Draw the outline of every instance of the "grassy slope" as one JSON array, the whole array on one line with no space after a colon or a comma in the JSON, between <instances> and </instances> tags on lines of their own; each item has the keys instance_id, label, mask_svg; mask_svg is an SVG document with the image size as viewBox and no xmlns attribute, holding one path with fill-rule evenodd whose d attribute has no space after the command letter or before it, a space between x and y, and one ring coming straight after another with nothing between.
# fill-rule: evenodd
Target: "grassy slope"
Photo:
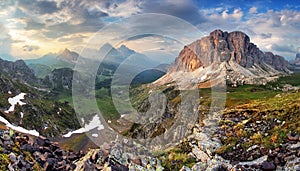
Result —
<instances>
[{"instance_id":1,"label":"grassy slope","mask_svg":"<svg viewBox=\"0 0 300 171\"><path fill-rule=\"evenodd\" d=\"M296 74L291 76L280 78L277 81L269 83L265 86L259 85L246 85L235 88L228 87L227 91L227 95L226 108L234 108L237 106L244 104L244 107L250 108L265 107L261 110L275 109L278 110L286 105L283 101L287 102L289 101L292 103L300 103L297 101L293 101L293 98L295 98L300 94L293 94L287 93L287 95L281 98L275 98L276 95L282 93L281 91L274 91L273 89L278 86L281 87L285 84L300 85L300 74ZM116 110L111 99L108 89L104 88L96 90L96 95L98 106L100 110L103 114L106 119L115 119L119 118L120 114ZM148 97L149 88L141 86L133 88L131 91L132 95L131 101L134 107L138 108L139 103L146 100ZM186 160L187 152L180 147L179 151L177 147L175 148L161 153L166 157L171 155L176 158L179 158L175 160L181 161L181 164L187 164L193 161ZM210 89L199 89L199 94L204 98L198 101L201 101L201 105L209 106L210 102ZM67 94L63 94L58 98L62 101L72 101L72 98ZM282 129L285 132L291 129L276 128L276 130L271 130L276 134L282 135ZM283 120L284 117L289 118L294 116L289 116L287 112L283 112L280 116ZM171 168L171 160L167 160L164 165ZM180 100L174 98L172 103L180 103ZM269 137L262 141L266 142L271 138ZM168 88L166 87L160 87L161 90ZM247 147L252 144L246 144L243 146ZM270 113L270 117L274 117L276 116ZM222 153L223 148L218 151ZM269 134L273 136L273 133ZM276 103L279 101L280 103Z\"/></svg>"}]
</instances>

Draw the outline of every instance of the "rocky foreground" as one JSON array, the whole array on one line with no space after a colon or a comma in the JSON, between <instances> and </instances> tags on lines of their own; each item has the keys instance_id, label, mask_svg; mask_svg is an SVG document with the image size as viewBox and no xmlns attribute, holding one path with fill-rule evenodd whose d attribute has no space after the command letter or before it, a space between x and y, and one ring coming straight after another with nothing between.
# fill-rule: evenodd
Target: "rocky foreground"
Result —
<instances>
[{"instance_id":1,"label":"rocky foreground","mask_svg":"<svg viewBox=\"0 0 300 171\"><path fill-rule=\"evenodd\" d=\"M214 170L219 171L257 170L270 171L274 170L291 171L295 171L300 170L300 136L299 132L300 118L299 112L300 106L300 92L292 92L277 94L275 97L253 101L244 104L226 108L223 112L212 112L211 114L203 116L201 120L191 129L190 135L183 139L175 146L166 150L156 151L150 153L137 143L127 140L110 142L103 145L96 149L90 149L86 153L67 151L60 148L57 143L51 142L49 139L41 137L34 137L7 130L0 130L0 170L102 170L122 171L133 170L164 170L207 171Z\"/></svg>"},{"instance_id":2,"label":"rocky foreground","mask_svg":"<svg viewBox=\"0 0 300 171\"><path fill-rule=\"evenodd\" d=\"M40 137L32 137L24 134L14 133L12 131L4 130L0 130L0 166L0 170L6 170L13 171L20 170L24 171L29 170L49 170L54 171L69 170L73 170L77 167L75 166L74 161L82 157L83 153L79 152L77 153L63 150L59 147L57 143L52 142L48 139Z\"/></svg>"}]
</instances>

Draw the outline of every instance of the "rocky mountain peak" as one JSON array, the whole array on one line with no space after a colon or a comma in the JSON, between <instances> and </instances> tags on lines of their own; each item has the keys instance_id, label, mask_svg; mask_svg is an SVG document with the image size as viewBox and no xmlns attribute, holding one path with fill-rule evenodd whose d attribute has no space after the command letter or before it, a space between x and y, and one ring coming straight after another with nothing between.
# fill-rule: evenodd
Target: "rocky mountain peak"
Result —
<instances>
[{"instance_id":1,"label":"rocky mountain peak","mask_svg":"<svg viewBox=\"0 0 300 171\"><path fill-rule=\"evenodd\" d=\"M133 51L135 50L130 49L126 46L125 45L121 45L118 49L119 52L124 56L129 56L137 52Z\"/></svg>"},{"instance_id":2,"label":"rocky mountain peak","mask_svg":"<svg viewBox=\"0 0 300 171\"><path fill-rule=\"evenodd\" d=\"M77 60L79 56L79 54L75 52L68 50L70 49L65 48L63 52L58 55L58 58L60 58L64 60L72 62L77 61Z\"/></svg>"},{"instance_id":3,"label":"rocky mountain peak","mask_svg":"<svg viewBox=\"0 0 300 171\"><path fill-rule=\"evenodd\" d=\"M185 85L189 82L199 83L207 81L207 79L213 79L206 74L216 72L213 77L219 76L218 80L226 76L227 80L227 83L234 84L263 84L272 79L265 79L270 77L273 79L276 75L289 73L289 63L282 57L269 52L265 53L260 50L255 44L250 41L250 37L246 34L240 31L227 32L220 30L215 30L208 35L184 47L175 60L175 61L169 68L168 72L165 77L158 81L163 83L172 82L173 78L166 78L171 75L176 79L180 72L190 72L191 78L186 76L186 83L183 83L183 79L181 79L181 84Z\"/></svg>"},{"instance_id":4,"label":"rocky mountain peak","mask_svg":"<svg viewBox=\"0 0 300 171\"><path fill-rule=\"evenodd\" d=\"M200 39L184 47L177 58L174 63L170 68L170 71L193 71L201 67L207 67L213 63L217 63L233 61L243 67L248 68L252 67L255 63L259 65L264 62L272 66L276 69L287 70L286 67L287 63L284 58L277 55L266 54L259 50L256 45L250 42L249 36L244 33L240 31L236 31L228 33L221 30L215 30L207 36Z\"/></svg>"}]
</instances>

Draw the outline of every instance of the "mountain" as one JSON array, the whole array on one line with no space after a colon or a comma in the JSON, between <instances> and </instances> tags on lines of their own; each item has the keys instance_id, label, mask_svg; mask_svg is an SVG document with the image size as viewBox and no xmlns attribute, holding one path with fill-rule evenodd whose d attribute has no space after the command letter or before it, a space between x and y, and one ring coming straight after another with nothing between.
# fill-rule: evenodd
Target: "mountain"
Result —
<instances>
[{"instance_id":1,"label":"mountain","mask_svg":"<svg viewBox=\"0 0 300 171\"><path fill-rule=\"evenodd\" d=\"M123 56L129 56L137 52L133 51L135 50L130 49L124 45L122 45L117 49L122 55Z\"/></svg>"},{"instance_id":2,"label":"mountain","mask_svg":"<svg viewBox=\"0 0 300 171\"><path fill-rule=\"evenodd\" d=\"M168 73L162 78L155 83L162 84L174 81L174 79L179 81L179 85L186 86L186 83L191 83L195 86L199 85L204 87L219 83L225 77L227 83L235 86L242 84L263 84L271 80L275 79L278 75L290 73L289 68L289 63L282 57L269 52L264 53L254 44L250 42L249 36L242 32L238 31L230 32L230 33L219 30L212 31L209 36L204 37L184 47L175 61L170 67ZM185 72L184 77L182 77L182 72ZM211 79L210 83L207 82Z\"/></svg>"},{"instance_id":3,"label":"mountain","mask_svg":"<svg viewBox=\"0 0 300 171\"><path fill-rule=\"evenodd\" d=\"M135 76L131 83L132 85L139 84L147 84L155 81L160 78L164 75L165 75L169 66L168 64L161 64L155 67L155 68L142 71L142 72Z\"/></svg>"},{"instance_id":4,"label":"mountain","mask_svg":"<svg viewBox=\"0 0 300 171\"><path fill-rule=\"evenodd\" d=\"M111 78L114 74L116 82L116 84L121 84L128 83L128 78L129 78L148 69L154 68L161 63L154 61L145 55L134 51L128 48L124 45L120 46L119 48L115 48L111 45L107 43L99 49L99 54L103 55L108 54L104 58L99 67L97 75L98 75L98 79L102 81L96 81L96 87L105 87L110 86ZM147 72L146 75L151 77L151 79L141 79L139 78L135 79L134 83L143 83L156 80L158 78L162 75L162 73L154 72ZM152 73L155 75L151 76L151 74Z\"/></svg>"},{"instance_id":5,"label":"mountain","mask_svg":"<svg viewBox=\"0 0 300 171\"><path fill-rule=\"evenodd\" d=\"M143 68L148 67L154 67L160 64L152 60L145 55L137 52L131 49L130 49L124 45L122 45L118 48L115 48L111 45L107 43L106 44L102 46L99 50L99 54L107 54L103 60L102 63L107 64L112 64L116 66L119 66L122 62L122 65L127 65L130 67L128 68L141 67Z\"/></svg>"},{"instance_id":6,"label":"mountain","mask_svg":"<svg viewBox=\"0 0 300 171\"><path fill-rule=\"evenodd\" d=\"M66 48L63 52L58 55L57 58L62 59L68 62L76 63L77 60L79 56L79 54L75 52L71 51L70 50Z\"/></svg>"},{"instance_id":7,"label":"mountain","mask_svg":"<svg viewBox=\"0 0 300 171\"><path fill-rule=\"evenodd\" d=\"M291 61L290 62L290 69L294 71L300 71L300 53L297 53L295 59Z\"/></svg>"},{"instance_id":8,"label":"mountain","mask_svg":"<svg viewBox=\"0 0 300 171\"><path fill-rule=\"evenodd\" d=\"M41 58L26 60L25 61L25 62L30 68L34 70L37 76L37 77L42 78L46 76L48 74L54 69L63 68L73 68L77 59L79 55L75 52L73 52L67 49L65 49L65 50L58 54L54 53L50 53L41 57Z\"/></svg>"},{"instance_id":9,"label":"mountain","mask_svg":"<svg viewBox=\"0 0 300 171\"><path fill-rule=\"evenodd\" d=\"M34 71L27 66L23 60L18 60L14 62L4 60L0 59L0 73L7 76L10 76L12 79L22 81L20 82L31 84L35 84L39 82L35 75Z\"/></svg>"},{"instance_id":10,"label":"mountain","mask_svg":"<svg viewBox=\"0 0 300 171\"><path fill-rule=\"evenodd\" d=\"M43 84L47 85L53 89L69 89L69 91L72 87L73 74L73 70L69 68L58 68L60 69L55 69L43 79Z\"/></svg>"},{"instance_id":11,"label":"mountain","mask_svg":"<svg viewBox=\"0 0 300 171\"><path fill-rule=\"evenodd\" d=\"M74 109L67 103L61 102L51 99L50 100L49 91L45 89L40 89L21 82L16 80L9 75L0 74L0 124L4 124L12 129L31 134L36 136L39 135L50 137L59 136L66 133L71 129L78 129L80 126L75 113Z\"/></svg>"}]
</instances>

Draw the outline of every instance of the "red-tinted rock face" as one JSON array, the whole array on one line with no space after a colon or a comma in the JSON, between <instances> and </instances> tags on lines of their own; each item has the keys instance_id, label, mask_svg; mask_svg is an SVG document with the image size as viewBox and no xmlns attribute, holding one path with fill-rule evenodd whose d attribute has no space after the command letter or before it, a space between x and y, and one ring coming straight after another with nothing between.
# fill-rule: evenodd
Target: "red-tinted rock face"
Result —
<instances>
[{"instance_id":1,"label":"red-tinted rock face","mask_svg":"<svg viewBox=\"0 0 300 171\"><path fill-rule=\"evenodd\" d=\"M252 67L255 63L259 65L264 62L272 66L277 70L286 71L288 63L283 57L276 55L265 54L257 48L257 46L250 42L250 38L244 33L239 31L231 32L230 33L219 30L215 30L214 32L210 33L210 35L203 38L194 42L187 46L181 51L178 57L170 68L169 72L176 71L193 71L202 66L204 67L208 66L213 63L218 62L216 63L227 61L234 61L245 68Z\"/></svg>"}]
</instances>

